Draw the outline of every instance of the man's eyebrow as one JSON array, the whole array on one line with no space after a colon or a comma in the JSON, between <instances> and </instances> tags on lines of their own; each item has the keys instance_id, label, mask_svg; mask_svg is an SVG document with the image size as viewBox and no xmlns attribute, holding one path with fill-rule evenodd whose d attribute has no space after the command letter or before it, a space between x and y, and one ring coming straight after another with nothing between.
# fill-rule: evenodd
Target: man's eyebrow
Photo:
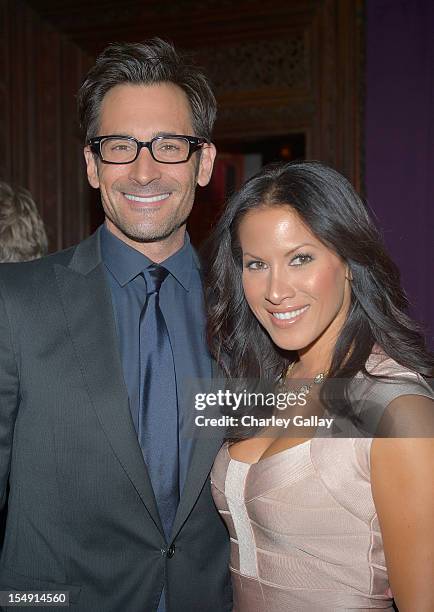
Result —
<instances>
[{"instance_id":1,"label":"man's eyebrow","mask_svg":"<svg viewBox=\"0 0 434 612\"><path fill-rule=\"evenodd\" d=\"M154 133L154 137L162 137L175 136L179 135L176 132L172 131L161 131Z\"/></svg>"},{"instance_id":2,"label":"man's eyebrow","mask_svg":"<svg viewBox=\"0 0 434 612\"><path fill-rule=\"evenodd\" d=\"M164 137L175 136L179 135L172 131L162 131L154 132L150 138L146 141L142 141L129 133L128 133L121 131L116 131L106 135L101 135L104 137L111 136L111 137L115 136L129 138L133 138L141 142L148 142L154 138L157 137Z\"/></svg>"}]
</instances>

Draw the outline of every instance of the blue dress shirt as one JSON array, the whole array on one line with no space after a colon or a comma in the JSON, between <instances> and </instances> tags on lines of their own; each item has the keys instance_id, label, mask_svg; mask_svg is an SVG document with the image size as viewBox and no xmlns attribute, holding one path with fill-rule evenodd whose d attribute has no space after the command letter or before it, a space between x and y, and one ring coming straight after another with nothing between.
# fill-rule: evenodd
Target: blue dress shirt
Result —
<instances>
[{"instance_id":1,"label":"blue dress shirt","mask_svg":"<svg viewBox=\"0 0 434 612\"><path fill-rule=\"evenodd\" d=\"M173 352L178 400L179 440L179 481L181 497L187 474L192 447L191 430L191 412L195 409L191 404L191 396L186 392L192 379L201 378L212 378L211 359L206 346L203 292L198 260L187 233L183 247L161 263L170 273L162 285L159 296L159 303L165 319ZM100 229L102 259L104 263L111 293L118 335L123 374L129 397L131 414L136 431L138 426L140 383L139 376L139 320L141 311L146 300L146 287L140 274L154 262L115 236L103 225Z\"/></svg>"}]
</instances>

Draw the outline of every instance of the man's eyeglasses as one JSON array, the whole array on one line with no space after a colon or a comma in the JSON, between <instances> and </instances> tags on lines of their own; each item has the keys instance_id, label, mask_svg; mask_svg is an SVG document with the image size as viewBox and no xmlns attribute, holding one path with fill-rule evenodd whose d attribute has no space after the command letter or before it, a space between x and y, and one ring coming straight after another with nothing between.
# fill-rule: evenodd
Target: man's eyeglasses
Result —
<instances>
[{"instance_id":1,"label":"man's eyeglasses","mask_svg":"<svg viewBox=\"0 0 434 612\"><path fill-rule=\"evenodd\" d=\"M102 162L110 164L127 164L135 161L143 147L147 148L155 161L167 164L174 164L187 162L193 153L205 144L209 142L204 138L182 135L175 135L157 136L147 142L143 142L128 136L109 135L92 138L87 143L90 147L91 151L99 156Z\"/></svg>"}]
</instances>

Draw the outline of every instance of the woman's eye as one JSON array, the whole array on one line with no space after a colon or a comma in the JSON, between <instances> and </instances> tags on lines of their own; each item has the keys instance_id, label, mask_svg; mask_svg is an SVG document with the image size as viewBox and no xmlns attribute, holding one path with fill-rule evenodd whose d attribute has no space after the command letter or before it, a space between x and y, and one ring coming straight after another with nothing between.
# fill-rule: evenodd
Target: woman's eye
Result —
<instances>
[{"instance_id":1,"label":"woman's eye","mask_svg":"<svg viewBox=\"0 0 434 612\"><path fill-rule=\"evenodd\" d=\"M255 260L255 261L246 262L245 267L250 270L262 270L266 268L266 264L264 262L258 261Z\"/></svg>"},{"instance_id":2,"label":"woman's eye","mask_svg":"<svg viewBox=\"0 0 434 612\"><path fill-rule=\"evenodd\" d=\"M308 263L314 259L309 255L307 254L298 254L291 260L290 265L296 266L300 266Z\"/></svg>"}]
</instances>

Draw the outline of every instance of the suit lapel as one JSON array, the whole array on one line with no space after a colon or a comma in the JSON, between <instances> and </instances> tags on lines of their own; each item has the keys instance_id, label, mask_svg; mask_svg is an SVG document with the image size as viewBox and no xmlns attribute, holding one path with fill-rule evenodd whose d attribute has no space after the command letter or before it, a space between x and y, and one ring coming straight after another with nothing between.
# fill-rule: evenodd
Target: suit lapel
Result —
<instances>
[{"instance_id":1,"label":"suit lapel","mask_svg":"<svg viewBox=\"0 0 434 612\"><path fill-rule=\"evenodd\" d=\"M91 402L112 449L145 505L152 519L162 534L163 532L152 488L130 413L128 396L123 377L110 292L105 275L100 253L98 232L84 242L79 244L68 267L55 264L55 272L71 337L80 363L83 376Z\"/></svg>"},{"instance_id":2,"label":"suit lapel","mask_svg":"<svg viewBox=\"0 0 434 612\"><path fill-rule=\"evenodd\" d=\"M222 439L212 439L204 437L196 440L192 453L192 456L186 482L183 490L172 530L172 534L171 539L174 539L187 519L195 504L207 479L213 464L215 458L222 444Z\"/></svg>"},{"instance_id":3,"label":"suit lapel","mask_svg":"<svg viewBox=\"0 0 434 612\"><path fill-rule=\"evenodd\" d=\"M185 484L180 500L172 531L171 539L174 539L187 519L203 488L211 470L215 458L223 442L223 436L210 438L203 429L203 433L194 439L191 459ZM211 371L213 380L221 376L214 361L212 361Z\"/></svg>"}]
</instances>

